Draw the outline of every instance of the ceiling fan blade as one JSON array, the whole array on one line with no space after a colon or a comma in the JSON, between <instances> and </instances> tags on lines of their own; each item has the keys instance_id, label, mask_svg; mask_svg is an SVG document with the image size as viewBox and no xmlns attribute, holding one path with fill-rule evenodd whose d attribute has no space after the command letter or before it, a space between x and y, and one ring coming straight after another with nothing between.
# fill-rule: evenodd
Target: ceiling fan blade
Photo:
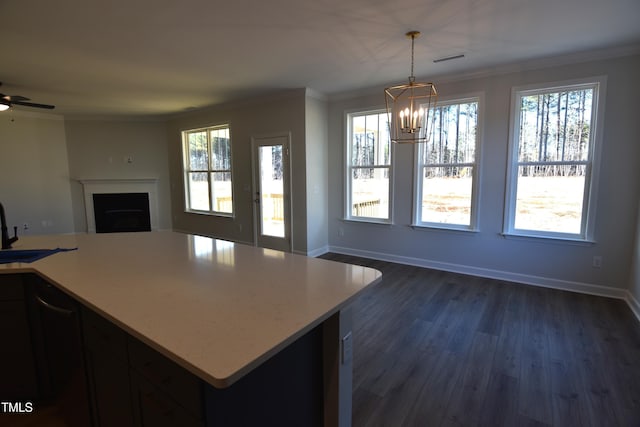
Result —
<instances>
[{"instance_id":1,"label":"ceiling fan blade","mask_svg":"<svg viewBox=\"0 0 640 427\"><path fill-rule=\"evenodd\" d=\"M5 95L5 99L7 99L11 102L17 102L28 101L31 99L22 96L16 95Z\"/></svg>"},{"instance_id":2,"label":"ceiling fan blade","mask_svg":"<svg viewBox=\"0 0 640 427\"><path fill-rule=\"evenodd\" d=\"M55 107L56 106L46 104L42 104L29 102L19 101L14 100L12 96L11 103L11 104L37 108L50 109L54 109Z\"/></svg>"}]
</instances>

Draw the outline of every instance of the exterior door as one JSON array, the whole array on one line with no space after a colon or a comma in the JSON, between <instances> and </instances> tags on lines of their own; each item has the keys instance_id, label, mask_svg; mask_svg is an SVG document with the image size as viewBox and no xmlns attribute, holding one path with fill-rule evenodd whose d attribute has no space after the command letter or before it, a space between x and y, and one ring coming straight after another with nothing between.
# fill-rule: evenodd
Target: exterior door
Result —
<instances>
[{"instance_id":1,"label":"exterior door","mask_svg":"<svg viewBox=\"0 0 640 427\"><path fill-rule=\"evenodd\" d=\"M290 171L290 163L289 148L290 138L288 134L274 136L256 137L252 138L253 156L254 198L254 218L256 234L255 240L256 246L291 252L291 236Z\"/></svg>"}]
</instances>

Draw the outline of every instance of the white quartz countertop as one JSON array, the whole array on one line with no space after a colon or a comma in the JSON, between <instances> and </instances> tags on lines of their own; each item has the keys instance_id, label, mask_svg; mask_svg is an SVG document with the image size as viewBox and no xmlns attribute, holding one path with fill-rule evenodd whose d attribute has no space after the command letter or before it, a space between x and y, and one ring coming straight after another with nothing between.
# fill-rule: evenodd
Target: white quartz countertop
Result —
<instances>
[{"instance_id":1,"label":"white quartz countertop","mask_svg":"<svg viewBox=\"0 0 640 427\"><path fill-rule=\"evenodd\" d=\"M144 233L82 234L39 236L23 236L13 245L13 249L79 248L75 251L57 253L32 263L0 264L0 273L36 272L75 298L214 386L220 388L228 386L342 308L359 292L367 286L380 280L381 273L377 270L182 233L160 231Z\"/></svg>"}]
</instances>

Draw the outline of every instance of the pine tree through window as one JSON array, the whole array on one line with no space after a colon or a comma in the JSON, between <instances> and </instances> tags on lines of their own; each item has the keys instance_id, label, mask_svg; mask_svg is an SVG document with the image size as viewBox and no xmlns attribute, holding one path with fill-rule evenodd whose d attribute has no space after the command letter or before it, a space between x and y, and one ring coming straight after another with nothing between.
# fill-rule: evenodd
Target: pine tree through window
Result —
<instances>
[{"instance_id":1,"label":"pine tree through window","mask_svg":"<svg viewBox=\"0 0 640 427\"><path fill-rule=\"evenodd\" d=\"M586 239L588 234L588 218L592 203L592 188L595 145L595 127L599 83L591 83L554 88L516 91L514 97L514 121L512 125L511 158L506 231L511 233Z\"/></svg>"},{"instance_id":2,"label":"pine tree through window","mask_svg":"<svg viewBox=\"0 0 640 427\"><path fill-rule=\"evenodd\" d=\"M231 167L231 143L228 125L218 126L187 131L183 132L183 143L185 186L185 199L186 211L198 213L218 214L227 216L233 214L232 180Z\"/></svg>"}]
</instances>

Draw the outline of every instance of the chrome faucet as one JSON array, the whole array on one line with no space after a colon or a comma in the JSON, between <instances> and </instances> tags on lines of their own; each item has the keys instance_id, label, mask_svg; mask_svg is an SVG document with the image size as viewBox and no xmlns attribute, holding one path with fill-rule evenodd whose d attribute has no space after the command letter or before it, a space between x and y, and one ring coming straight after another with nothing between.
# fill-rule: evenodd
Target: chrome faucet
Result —
<instances>
[{"instance_id":1,"label":"chrome faucet","mask_svg":"<svg viewBox=\"0 0 640 427\"><path fill-rule=\"evenodd\" d=\"M2 245L2 249L10 249L12 244L13 243L18 240L17 233L17 226L14 227L14 237L9 238L8 233L6 222L6 218L4 208L0 202L0 217L1 229Z\"/></svg>"}]
</instances>

